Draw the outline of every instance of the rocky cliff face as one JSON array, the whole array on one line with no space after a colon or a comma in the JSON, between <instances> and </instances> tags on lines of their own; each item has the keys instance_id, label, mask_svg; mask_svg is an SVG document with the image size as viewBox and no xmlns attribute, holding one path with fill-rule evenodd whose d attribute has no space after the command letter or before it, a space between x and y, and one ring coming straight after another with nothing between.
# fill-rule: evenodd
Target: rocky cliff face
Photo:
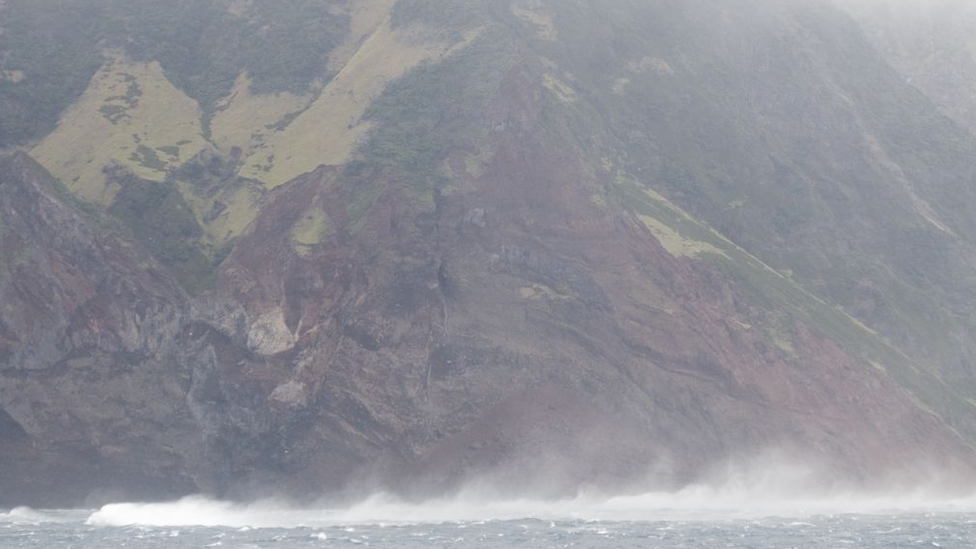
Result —
<instances>
[{"instance_id":1,"label":"rocky cliff face","mask_svg":"<svg viewBox=\"0 0 976 549\"><path fill-rule=\"evenodd\" d=\"M293 25L309 12L330 20L329 36L312 39L328 63L287 90L249 80L263 64L246 57L223 91L203 90L191 70L163 54L113 49L53 132L0 164L0 450L0 504L58 504L203 491L244 498L273 488L304 497L366 484L426 495L483 477L511 491L565 493L586 482L612 489L679 485L732 457L779 448L822 466L834 477L868 484L921 479L934 468L967 474L975 464L976 410L971 404L969 269L973 263L972 136L904 82L847 18L822 3L745 0L721 7L709 2L399 2L334 2L326 13L297 3L271 15L263 2L210 2L198 16L216 27ZM20 16L40 8L11 0L5 8ZM167 105L198 105L173 115Z\"/></svg>"},{"instance_id":2,"label":"rocky cliff face","mask_svg":"<svg viewBox=\"0 0 976 549\"><path fill-rule=\"evenodd\" d=\"M149 493L163 488L177 492L193 486L182 471L195 443L184 397L191 384L190 369L174 360L173 339L186 319L185 298L170 276L163 273L149 256L60 201L57 182L24 153L5 158L0 169L3 234L2 333L4 424L3 439L5 498L14 501L20 494L50 502L78 500L94 490L122 484L135 487L143 484Z\"/></svg>"}]
</instances>

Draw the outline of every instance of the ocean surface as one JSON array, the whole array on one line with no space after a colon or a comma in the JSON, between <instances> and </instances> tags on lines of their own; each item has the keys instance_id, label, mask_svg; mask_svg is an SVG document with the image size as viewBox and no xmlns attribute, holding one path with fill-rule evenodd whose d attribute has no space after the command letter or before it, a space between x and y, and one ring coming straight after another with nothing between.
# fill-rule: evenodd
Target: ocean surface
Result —
<instances>
[{"instance_id":1,"label":"ocean surface","mask_svg":"<svg viewBox=\"0 0 976 549\"><path fill-rule=\"evenodd\" d=\"M272 501L241 505L195 497L164 504L116 504L93 510L36 510L22 507L0 513L0 547L85 548L308 548L312 547L445 548L832 548L885 548L934 547L968 549L976 547L976 500L938 500L909 495L871 499L842 494L827 499L756 499L740 495L701 492L692 494L652 494L614 498L579 498L552 502L517 500L491 501L469 496L412 505L381 494L345 508L298 509Z\"/></svg>"}]
</instances>

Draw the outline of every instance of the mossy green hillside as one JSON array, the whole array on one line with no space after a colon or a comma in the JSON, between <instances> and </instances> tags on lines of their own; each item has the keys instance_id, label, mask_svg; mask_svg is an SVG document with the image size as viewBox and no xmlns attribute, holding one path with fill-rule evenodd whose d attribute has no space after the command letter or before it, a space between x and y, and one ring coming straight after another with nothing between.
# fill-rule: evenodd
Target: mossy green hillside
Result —
<instances>
[{"instance_id":1,"label":"mossy green hillside","mask_svg":"<svg viewBox=\"0 0 976 549\"><path fill-rule=\"evenodd\" d=\"M918 364L883 337L836 305L819 297L792 279L775 270L728 239L631 177L621 174L616 181L612 195L619 206L641 217L649 217L670 228L686 247L695 244L700 251L690 256L710 263L726 274L746 295L750 303L760 305L772 316L773 322L764 329L772 345L790 353L794 349L790 337L784 330L783 314L815 328L821 335L838 343L848 352L871 365L877 365L913 394L929 410L964 430L972 438L976 433L969 426L976 417L976 410L966 404L965 392L948 385L932 372L931 367ZM665 248L675 244L664 241Z\"/></svg>"},{"instance_id":2,"label":"mossy green hillside","mask_svg":"<svg viewBox=\"0 0 976 549\"><path fill-rule=\"evenodd\" d=\"M0 78L0 148L30 142L53 129L64 110L78 98L102 63L105 48L122 50L138 62L159 62L168 79L203 107L205 130L219 100L229 93L241 72L249 73L255 93L266 94L285 91L304 93L314 83L328 80L331 76L323 60L344 37L350 20L339 1L292 0L251 2L247 13L235 13L224 0L176 0L172 2L104 0L65 2L58 0L7 0L0 19L0 48L4 61L3 69L24 75L16 81ZM107 104L105 115L118 116L118 108Z\"/></svg>"},{"instance_id":3,"label":"mossy green hillside","mask_svg":"<svg viewBox=\"0 0 976 549\"><path fill-rule=\"evenodd\" d=\"M365 214L380 192L377 186L384 180L398 182L416 204L432 208L434 191L451 183L442 168L445 159L453 151L465 147L475 148L486 139L487 131L479 121L477 115L498 91L504 74L511 68L514 61L514 43L505 29L492 25L485 25L471 43L457 50L438 63L422 65L393 83L371 105L364 117L374 127L367 142L358 152L362 165L354 171L370 173L369 180L355 190L355 197L349 205L350 220L354 224Z\"/></svg>"},{"instance_id":4,"label":"mossy green hillside","mask_svg":"<svg viewBox=\"0 0 976 549\"><path fill-rule=\"evenodd\" d=\"M168 266L184 288L193 293L208 288L213 282L213 263L199 243L203 233L190 208L184 200L176 185L170 182L153 182L132 177L125 181L108 211L120 220L132 233L160 262Z\"/></svg>"}]
</instances>

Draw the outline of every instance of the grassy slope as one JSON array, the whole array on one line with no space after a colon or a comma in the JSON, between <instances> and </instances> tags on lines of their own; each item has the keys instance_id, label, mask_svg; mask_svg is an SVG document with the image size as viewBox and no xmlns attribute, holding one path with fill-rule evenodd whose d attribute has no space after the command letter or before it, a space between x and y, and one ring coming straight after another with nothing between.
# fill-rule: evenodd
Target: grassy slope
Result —
<instances>
[{"instance_id":1,"label":"grassy slope","mask_svg":"<svg viewBox=\"0 0 976 549\"><path fill-rule=\"evenodd\" d=\"M381 94L386 85L422 62L435 59L448 52L450 44L434 42L425 36L423 30L392 30L388 21L384 20L372 32L315 101L282 131L272 134L265 145L254 152L246 161L242 175L266 181L271 188L281 184L322 164L340 165L348 161L356 148L363 140L371 126L361 120L373 99Z\"/></svg>"},{"instance_id":2,"label":"grassy slope","mask_svg":"<svg viewBox=\"0 0 976 549\"><path fill-rule=\"evenodd\" d=\"M335 6L340 2L303 0L252 3L246 12L234 11L230 0L179 0L163 3L146 0L9 0L0 19L0 51L5 59L3 70L23 73L20 83L0 77L0 148L27 143L51 131L65 109L78 98L102 63L103 48L123 48L137 62L159 61L168 79L200 104L206 116L204 128L220 99L227 95L242 72L249 73L256 93L303 92L313 83L330 77L328 67L321 60L342 40L349 17Z\"/></svg>"},{"instance_id":3,"label":"grassy slope","mask_svg":"<svg viewBox=\"0 0 976 549\"><path fill-rule=\"evenodd\" d=\"M201 114L195 102L166 80L158 63L136 63L118 57L109 61L94 77L86 92L63 116L56 130L48 135L31 151L32 155L82 199L106 206L110 204L118 188L107 180L103 171L106 166L123 165L141 178L157 181L165 180L168 171L199 153L207 144L202 135Z\"/></svg>"},{"instance_id":4,"label":"grassy slope","mask_svg":"<svg viewBox=\"0 0 976 549\"><path fill-rule=\"evenodd\" d=\"M4 139L24 142L48 130L43 114L61 115L58 127L32 148L32 154L63 181L73 194L120 216L147 245L178 272L188 289L205 288L210 269L226 252L227 246L256 216L264 194L260 186L230 176L227 167L236 164L234 146L247 152L263 142L263 133L279 132L295 114L306 108L316 89L330 74L322 57L341 40L348 16L327 3L296 0L252 3L243 11L221 0L160 5L149 2L89 1L76 15L75 25L58 28L59 5L45 0L35 3L9 1L4 23L17 24L16 32L3 34L0 45L6 53L7 69L22 71L26 77L20 83L0 82L0 122L4 122ZM65 87L61 96L39 91L41 72L56 74ZM35 126L21 130L4 121L23 112L29 113ZM157 202L133 201L133 195L159 196ZM142 181L132 189L122 189L130 181ZM50 33L60 33L58 44L50 41ZM87 82L85 91L68 84Z\"/></svg>"},{"instance_id":5,"label":"grassy slope","mask_svg":"<svg viewBox=\"0 0 976 549\"><path fill-rule=\"evenodd\" d=\"M300 36L266 51L242 51L232 60L223 55L228 45L212 44L212 35L225 36L238 26L267 28L283 23L297 33L304 23L295 21L295 13L316 19L318 11L296 0L269 14L269 3L195 3L182 11L156 6L140 11L136 5L118 7L108 0L93 5L91 18L103 17L119 22L119 32L141 33L120 50L89 48L91 55L110 54L78 99L62 116L58 127L33 148L32 153L77 196L122 217L138 236L150 238L149 221L182 220L184 208L191 213L200 232L176 230L166 245L148 242L172 267L192 271L181 279L195 288L206 286L191 281L206 275L201 256L217 262L260 211L266 188L272 188L322 164L344 164L360 149L372 180L364 181L347 208L360 220L377 196L375 181L384 176L417 178L431 176L447 154L449 139L420 151L411 135L387 129L403 121L408 132L418 129L408 120L427 125L442 101L478 62L497 75L497 63L483 52L464 58L446 71L435 72L439 59L462 54L479 34L475 7L457 5L433 12L415 6L393 10L394 2L354 1L347 12L328 13L329 21L348 21L347 32L325 25L315 32L329 35L312 41L333 48L328 63L310 71L299 58L290 62L301 77L282 78L279 86L271 88L266 56L302 53ZM444 12L465 20L455 32L439 33ZM155 182L161 185L119 194L130 181ZM164 196L155 210L132 194ZM418 199L426 203L432 200L430 181L422 182ZM410 72L410 82L386 93L387 85ZM424 97L415 94L414 83L429 78ZM480 94L491 93L480 75L469 88L482 87ZM311 246L304 230L296 245L303 251ZM18 13L32 13L29 6L17 4ZM233 87L226 84L232 69L236 72ZM424 63L420 74L410 70ZM380 126L367 141L374 124Z\"/></svg>"}]
</instances>

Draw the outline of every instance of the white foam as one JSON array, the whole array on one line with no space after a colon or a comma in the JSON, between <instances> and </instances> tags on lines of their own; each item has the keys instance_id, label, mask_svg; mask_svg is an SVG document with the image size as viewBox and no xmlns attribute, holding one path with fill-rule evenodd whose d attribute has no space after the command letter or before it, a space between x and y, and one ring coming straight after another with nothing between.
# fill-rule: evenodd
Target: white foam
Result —
<instances>
[{"instance_id":1,"label":"white foam","mask_svg":"<svg viewBox=\"0 0 976 549\"><path fill-rule=\"evenodd\" d=\"M948 496L934 489L898 489L869 493L851 491L821 480L826 477L811 469L778 459L763 459L742 467L731 466L710 481L690 485L678 491L651 491L630 495L614 495L583 489L574 497L556 500L506 497L487 485L473 484L457 495L418 502L408 502L388 494L378 493L351 505L340 507L323 505L300 509L274 500L238 504L196 496L169 503L129 503L108 505L89 516L87 523L94 525L117 526L137 525L174 527L185 526L223 526L240 528L293 527L329 527L362 524L383 525L535 519L549 521L581 520L588 521L647 521L753 519L774 516L797 519L817 515L848 514L886 514L906 512L976 512L976 489L967 495Z\"/></svg>"},{"instance_id":2,"label":"white foam","mask_svg":"<svg viewBox=\"0 0 976 549\"><path fill-rule=\"evenodd\" d=\"M27 524L35 525L44 523L67 522L73 519L68 512L62 511L40 511L27 507L22 506L13 509L6 513L0 512L0 523Z\"/></svg>"},{"instance_id":3,"label":"white foam","mask_svg":"<svg viewBox=\"0 0 976 549\"><path fill-rule=\"evenodd\" d=\"M803 517L828 514L888 514L906 512L976 512L976 497L954 498L937 498L921 492L867 496L843 492L832 497L777 497L751 492L735 493L702 486L695 486L676 492L657 492L628 496L606 497L582 494L573 498L550 501L525 499L489 500L469 494L411 504L388 494L378 494L345 508L297 509L270 500L245 505L213 500L197 496L170 503L148 504L131 503L107 505L90 516L87 524L105 526L138 525L168 527L193 526L214 526L264 528L322 527L355 524L409 524L534 519L553 521L575 520L600 521L718 520L769 517Z\"/></svg>"},{"instance_id":4,"label":"white foam","mask_svg":"<svg viewBox=\"0 0 976 549\"><path fill-rule=\"evenodd\" d=\"M108 526L125 526L136 525L166 527L195 526L222 526L240 528L295 527L304 525L306 521L315 519L318 513L310 511L302 511L269 501L265 501L248 505L243 505L210 499L202 496L191 496L169 503L123 503L106 505L91 515L86 522L91 525Z\"/></svg>"}]
</instances>

